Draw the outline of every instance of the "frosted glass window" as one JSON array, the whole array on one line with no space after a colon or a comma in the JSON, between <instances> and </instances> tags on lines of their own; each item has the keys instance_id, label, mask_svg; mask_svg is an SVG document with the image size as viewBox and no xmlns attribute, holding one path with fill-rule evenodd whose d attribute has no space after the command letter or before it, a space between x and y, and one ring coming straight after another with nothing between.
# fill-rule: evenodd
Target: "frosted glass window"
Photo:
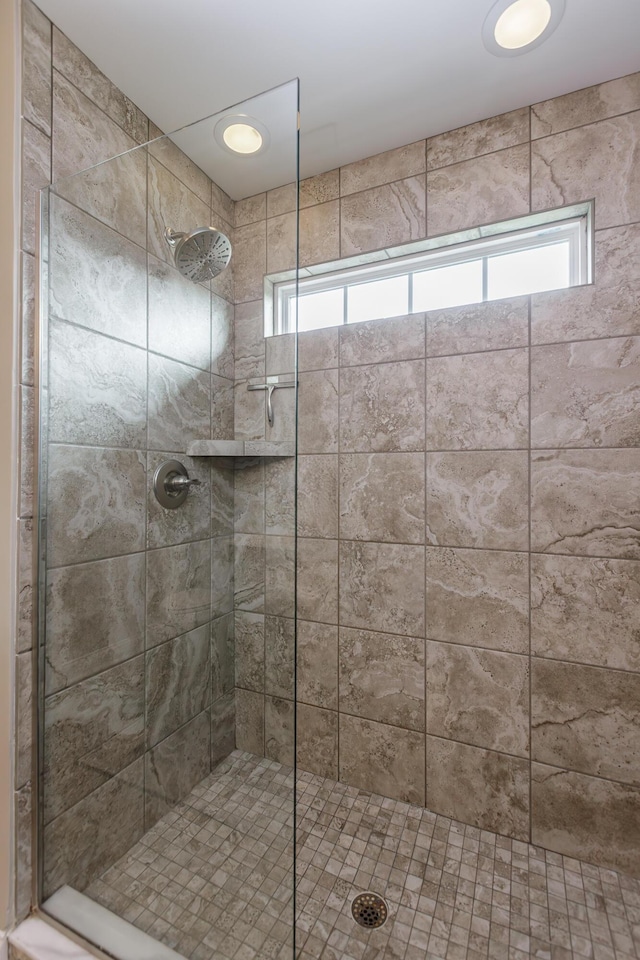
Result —
<instances>
[{"instance_id":1,"label":"frosted glass window","mask_svg":"<svg viewBox=\"0 0 640 960\"><path fill-rule=\"evenodd\" d=\"M299 332L339 325L343 323L344 301L344 292L342 287L340 288L306 295L298 297L298 328ZM294 323L291 329L295 329L295 297L291 297L290 304L291 313Z\"/></svg>"},{"instance_id":2,"label":"frosted glass window","mask_svg":"<svg viewBox=\"0 0 640 960\"><path fill-rule=\"evenodd\" d=\"M414 273L413 278L413 311L425 311L483 301L482 260L479 259Z\"/></svg>"},{"instance_id":3,"label":"frosted glass window","mask_svg":"<svg viewBox=\"0 0 640 960\"><path fill-rule=\"evenodd\" d=\"M568 241L496 256L488 259L488 300L497 299L568 287L570 283L570 245Z\"/></svg>"},{"instance_id":4,"label":"frosted glass window","mask_svg":"<svg viewBox=\"0 0 640 960\"><path fill-rule=\"evenodd\" d=\"M408 298L408 275L357 284L348 287L348 308L347 315L349 323L360 322L373 319L396 316L407 314L409 309Z\"/></svg>"}]
</instances>

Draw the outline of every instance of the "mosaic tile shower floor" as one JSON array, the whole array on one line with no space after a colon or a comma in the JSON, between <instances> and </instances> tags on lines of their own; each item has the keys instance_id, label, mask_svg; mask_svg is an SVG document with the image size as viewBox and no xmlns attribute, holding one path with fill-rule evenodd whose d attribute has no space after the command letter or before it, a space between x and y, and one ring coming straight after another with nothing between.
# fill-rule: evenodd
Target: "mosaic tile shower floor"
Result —
<instances>
[{"instance_id":1,"label":"mosaic tile shower floor","mask_svg":"<svg viewBox=\"0 0 640 960\"><path fill-rule=\"evenodd\" d=\"M298 777L298 820L297 957L301 960L422 960L426 957L443 960L522 960L530 956L552 960L623 960L640 957L640 881L453 821L420 808L374 795L303 772ZM291 768L237 750L145 835L129 852L84 892L187 957L197 960L278 960L291 957L292 901L290 870L292 851ZM352 896L370 888L386 897L391 912L385 927L370 931L357 926L349 913Z\"/></svg>"}]
</instances>

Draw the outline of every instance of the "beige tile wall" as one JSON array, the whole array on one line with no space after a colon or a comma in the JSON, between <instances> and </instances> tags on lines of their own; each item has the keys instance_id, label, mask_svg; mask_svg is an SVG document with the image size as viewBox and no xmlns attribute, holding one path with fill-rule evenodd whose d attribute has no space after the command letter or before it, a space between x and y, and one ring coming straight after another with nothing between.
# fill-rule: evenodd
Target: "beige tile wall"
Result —
<instances>
[{"instance_id":1,"label":"beige tile wall","mask_svg":"<svg viewBox=\"0 0 640 960\"><path fill-rule=\"evenodd\" d=\"M301 266L335 259L569 203L596 198L595 285L582 288L302 334L299 341L298 761L303 768L385 795L420 803L440 813L577 857L640 872L640 664L638 600L640 596L640 75L633 75L399 148L305 181L301 186ZM237 597L239 744L281 760L293 757L293 707L264 668L265 630L284 630L282 618L265 615L262 555L269 555L269 533L260 510L262 477L244 480L243 543L254 567L246 595ZM281 370L289 340L262 341L261 273L293 266L294 190L286 186L236 205L256 255L239 298L236 359L242 377ZM237 381L236 430L249 436L266 436L262 399ZM266 499L277 495L287 468L275 479L266 467Z\"/></svg>"}]
</instances>

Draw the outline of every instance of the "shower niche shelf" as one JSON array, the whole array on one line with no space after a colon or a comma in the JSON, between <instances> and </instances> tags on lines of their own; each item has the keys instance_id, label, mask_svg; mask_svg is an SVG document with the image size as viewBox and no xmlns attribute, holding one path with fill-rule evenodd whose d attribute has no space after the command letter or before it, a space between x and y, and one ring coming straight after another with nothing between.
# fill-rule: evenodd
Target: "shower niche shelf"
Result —
<instances>
[{"instance_id":1,"label":"shower niche shelf","mask_svg":"<svg viewBox=\"0 0 640 960\"><path fill-rule=\"evenodd\" d=\"M295 441L263 441L255 440L251 441L233 440L198 440L187 444L186 455L194 457L212 457L231 458L235 460L276 459L290 458L295 456Z\"/></svg>"}]
</instances>

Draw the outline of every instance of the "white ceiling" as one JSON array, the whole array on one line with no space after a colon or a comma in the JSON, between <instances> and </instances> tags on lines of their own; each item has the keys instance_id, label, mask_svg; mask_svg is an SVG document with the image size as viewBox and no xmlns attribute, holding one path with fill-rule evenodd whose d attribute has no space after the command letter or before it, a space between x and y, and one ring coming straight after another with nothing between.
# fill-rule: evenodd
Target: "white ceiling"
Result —
<instances>
[{"instance_id":1,"label":"white ceiling","mask_svg":"<svg viewBox=\"0 0 640 960\"><path fill-rule=\"evenodd\" d=\"M170 131L299 76L301 83L301 176L306 177L384 150L563 93L640 70L640 0L567 0L564 21L544 45L521 57L497 58L487 52L481 40L482 23L494 0L304 0L81 0L36 0L44 12L162 129ZM292 179L289 171L272 164L267 176L256 162L254 176L245 162L236 183L232 174L225 187L237 198Z\"/></svg>"}]
</instances>

